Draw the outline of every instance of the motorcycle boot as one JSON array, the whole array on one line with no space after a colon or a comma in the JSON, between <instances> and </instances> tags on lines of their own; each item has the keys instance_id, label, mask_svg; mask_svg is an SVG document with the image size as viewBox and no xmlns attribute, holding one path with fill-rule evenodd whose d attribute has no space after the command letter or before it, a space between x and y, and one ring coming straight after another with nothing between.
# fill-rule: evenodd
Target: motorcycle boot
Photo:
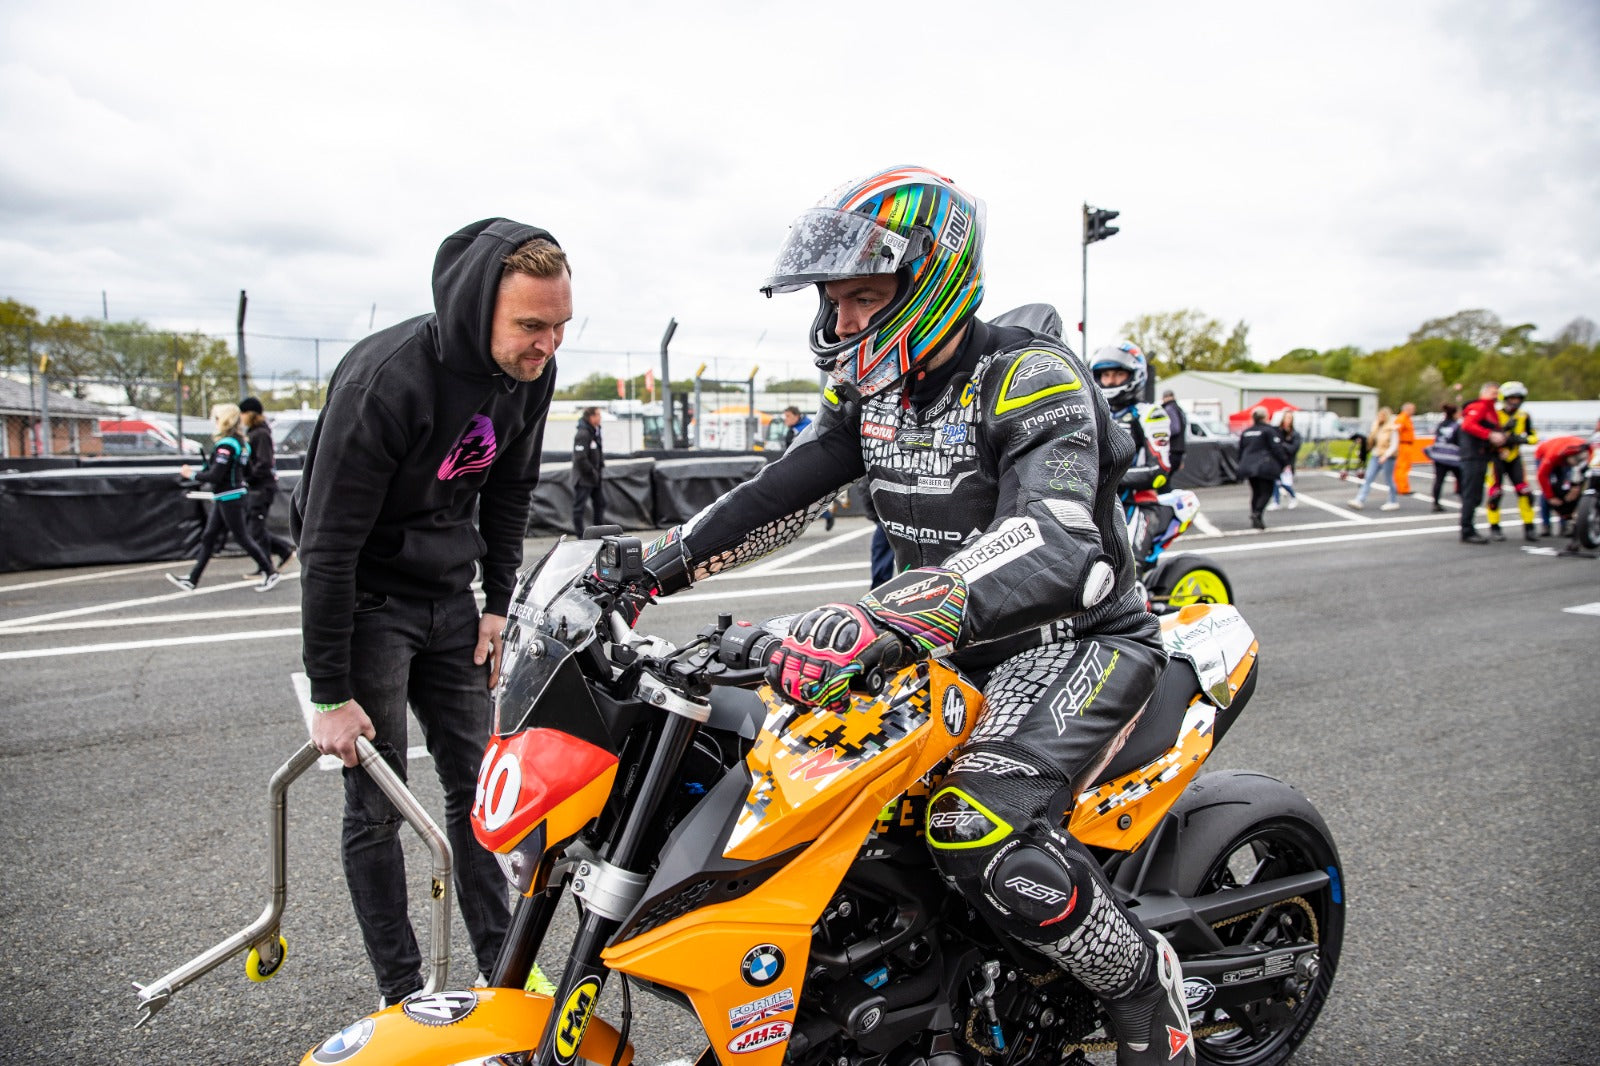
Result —
<instances>
[{"instance_id":1,"label":"motorcycle boot","mask_svg":"<svg viewBox=\"0 0 1600 1066\"><path fill-rule=\"evenodd\" d=\"M1503 542L1507 539L1498 524L1491 524L1489 527L1489 539L1494 542Z\"/></svg>"},{"instance_id":2,"label":"motorcycle boot","mask_svg":"<svg viewBox=\"0 0 1600 1066\"><path fill-rule=\"evenodd\" d=\"M1153 943L1151 973L1137 990L1123 997L1103 1001L1117 1044L1117 1066L1149 1066L1174 1063L1192 1066L1196 1060L1191 1029L1183 988L1184 982L1180 961L1168 942L1158 933L1149 933Z\"/></svg>"},{"instance_id":3,"label":"motorcycle boot","mask_svg":"<svg viewBox=\"0 0 1600 1066\"><path fill-rule=\"evenodd\" d=\"M1536 543L1537 539L1534 524L1525 524L1524 529L1525 540L1530 543Z\"/></svg>"}]
</instances>

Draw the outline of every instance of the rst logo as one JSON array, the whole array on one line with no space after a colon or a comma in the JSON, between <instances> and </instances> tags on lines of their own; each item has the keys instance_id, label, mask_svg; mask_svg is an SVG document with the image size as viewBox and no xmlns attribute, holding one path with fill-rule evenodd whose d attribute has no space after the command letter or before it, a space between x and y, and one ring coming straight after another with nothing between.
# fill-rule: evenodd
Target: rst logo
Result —
<instances>
[{"instance_id":1,"label":"rst logo","mask_svg":"<svg viewBox=\"0 0 1600 1066\"><path fill-rule=\"evenodd\" d=\"M793 1027L791 1022L779 1020L765 1024L732 1038L727 1045L727 1049L734 1054L746 1054L788 1040Z\"/></svg>"}]
</instances>

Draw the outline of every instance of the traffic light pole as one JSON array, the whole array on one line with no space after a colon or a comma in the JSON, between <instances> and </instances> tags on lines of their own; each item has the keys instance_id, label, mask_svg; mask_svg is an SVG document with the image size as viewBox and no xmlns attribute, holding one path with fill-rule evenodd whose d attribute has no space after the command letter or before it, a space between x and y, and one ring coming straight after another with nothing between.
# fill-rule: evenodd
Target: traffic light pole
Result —
<instances>
[{"instance_id":1,"label":"traffic light pole","mask_svg":"<svg viewBox=\"0 0 1600 1066\"><path fill-rule=\"evenodd\" d=\"M1081 301L1080 336L1082 347L1080 351L1086 361L1089 356L1089 350L1087 338L1087 254L1088 242L1086 234L1082 246Z\"/></svg>"},{"instance_id":2,"label":"traffic light pole","mask_svg":"<svg viewBox=\"0 0 1600 1066\"><path fill-rule=\"evenodd\" d=\"M1089 244L1105 239L1120 231L1108 223L1120 215L1119 211L1092 207L1086 201L1083 205L1082 301L1080 329L1085 358L1087 359L1089 348L1087 336L1087 249Z\"/></svg>"}]
</instances>

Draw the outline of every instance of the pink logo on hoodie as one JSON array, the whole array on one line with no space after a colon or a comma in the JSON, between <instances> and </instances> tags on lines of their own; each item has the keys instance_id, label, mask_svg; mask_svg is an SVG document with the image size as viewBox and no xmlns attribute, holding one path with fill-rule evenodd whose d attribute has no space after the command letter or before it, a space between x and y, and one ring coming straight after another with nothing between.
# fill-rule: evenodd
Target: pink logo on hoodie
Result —
<instances>
[{"instance_id":1,"label":"pink logo on hoodie","mask_svg":"<svg viewBox=\"0 0 1600 1066\"><path fill-rule=\"evenodd\" d=\"M481 414L473 416L466 431L440 466L437 476L438 480L449 480L487 468L494 460L496 453L496 440L492 421L487 417Z\"/></svg>"}]
</instances>

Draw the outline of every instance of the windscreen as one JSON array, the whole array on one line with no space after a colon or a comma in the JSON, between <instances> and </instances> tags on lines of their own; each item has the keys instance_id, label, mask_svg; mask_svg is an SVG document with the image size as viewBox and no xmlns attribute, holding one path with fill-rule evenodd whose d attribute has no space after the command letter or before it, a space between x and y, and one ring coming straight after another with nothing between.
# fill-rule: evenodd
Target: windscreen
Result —
<instances>
[{"instance_id":1,"label":"windscreen","mask_svg":"<svg viewBox=\"0 0 1600 1066\"><path fill-rule=\"evenodd\" d=\"M576 702L592 705L582 676L572 656L594 639L601 612L593 597L580 586L579 579L592 569L599 542L563 540L533 569L520 579L511 601L505 635L500 681L495 693L495 734L506 735L530 727L529 716L546 694L561 695L566 703ZM554 684L561 692L549 692Z\"/></svg>"}]
</instances>

